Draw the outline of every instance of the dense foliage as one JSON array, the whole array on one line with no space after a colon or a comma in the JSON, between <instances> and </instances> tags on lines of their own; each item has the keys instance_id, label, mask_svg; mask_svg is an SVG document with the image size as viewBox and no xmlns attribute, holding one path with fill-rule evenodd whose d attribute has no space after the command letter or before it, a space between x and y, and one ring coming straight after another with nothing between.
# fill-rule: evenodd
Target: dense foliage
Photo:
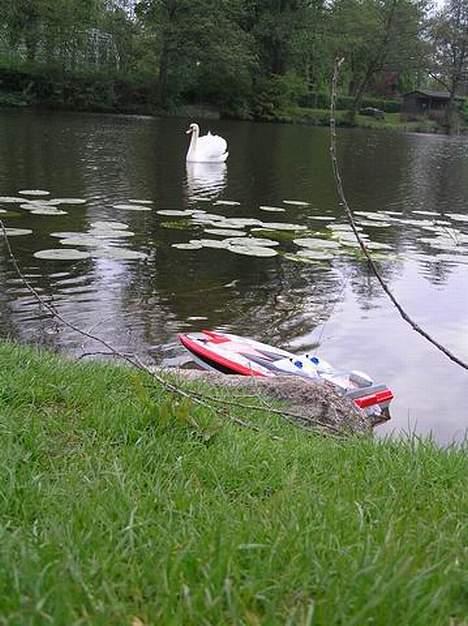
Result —
<instances>
[{"instance_id":1,"label":"dense foliage","mask_svg":"<svg viewBox=\"0 0 468 626\"><path fill-rule=\"evenodd\" d=\"M246 0L79 0L0 0L0 12L4 17L0 26L0 68L40 71L49 75L103 75L145 82L149 96L157 107L170 109L182 104L208 103L237 116L273 118L291 106L306 105L314 107L327 93L333 60L339 55L347 59L340 86L342 95L349 98L346 109L358 111L365 96L388 98L430 80L449 80L457 73L456 88L462 88L466 66L468 0L452 0L436 14L429 9L429 0ZM447 67L454 44L460 52L455 63L457 69Z\"/></svg>"}]
</instances>

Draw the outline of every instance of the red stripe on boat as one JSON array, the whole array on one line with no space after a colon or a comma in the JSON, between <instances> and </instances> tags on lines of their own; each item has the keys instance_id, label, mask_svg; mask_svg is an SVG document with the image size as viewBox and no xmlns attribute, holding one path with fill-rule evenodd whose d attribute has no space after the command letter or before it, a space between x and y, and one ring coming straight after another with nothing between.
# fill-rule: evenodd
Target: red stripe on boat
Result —
<instances>
[{"instance_id":1,"label":"red stripe on boat","mask_svg":"<svg viewBox=\"0 0 468 626\"><path fill-rule=\"evenodd\" d=\"M360 408L366 408L372 406L376 404L380 404L389 403L394 397L392 392L389 389L367 396L356 399L355 402Z\"/></svg>"},{"instance_id":2,"label":"red stripe on boat","mask_svg":"<svg viewBox=\"0 0 468 626\"><path fill-rule=\"evenodd\" d=\"M191 352L213 362L214 363L226 368L231 369L233 373L241 375L264 377L265 375L250 368L246 367L214 353L210 350L201 346L198 342L190 339L185 335L179 335L179 338L182 344ZM225 343L224 342L217 342L219 343ZM228 338L227 341L231 341Z\"/></svg>"}]
</instances>

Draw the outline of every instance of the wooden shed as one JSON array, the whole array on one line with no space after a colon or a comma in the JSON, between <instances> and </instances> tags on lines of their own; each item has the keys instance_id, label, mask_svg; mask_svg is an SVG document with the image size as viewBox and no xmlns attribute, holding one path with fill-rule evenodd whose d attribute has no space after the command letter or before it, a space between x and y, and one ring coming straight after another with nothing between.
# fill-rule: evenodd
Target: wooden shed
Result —
<instances>
[{"instance_id":1,"label":"wooden shed","mask_svg":"<svg viewBox=\"0 0 468 626\"><path fill-rule=\"evenodd\" d=\"M406 113L421 114L435 112L441 112L445 111L449 103L450 97L449 92L445 91L436 91L425 89L418 89L407 93L402 96L402 103L401 112ZM459 103L463 102L464 98L460 96L455 96L455 100Z\"/></svg>"}]
</instances>

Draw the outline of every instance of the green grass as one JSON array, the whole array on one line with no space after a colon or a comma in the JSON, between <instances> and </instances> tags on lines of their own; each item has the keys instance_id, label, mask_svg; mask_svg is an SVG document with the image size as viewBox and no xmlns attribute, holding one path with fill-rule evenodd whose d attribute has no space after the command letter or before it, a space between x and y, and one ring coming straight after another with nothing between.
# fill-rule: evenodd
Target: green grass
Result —
<instances>
[{"instance_id":1,"label":"green grass","mask_svg":"<svg viewBox=\"0 0 468 626\"><path fill-rule=\"evenodd\" d=\"M0 480L0 625L104 626L179 625L404 626L462 626L468 615L467 519L468 463L465 448L440 449L430 442L381 442L362 437L343 441L306 434L267 415L243 415L263 427L261 434L213 419L200 409L166 396L148 377L122 367L100 364L74 364L51 355L5 343L0 345L0 429L2 446ZM268 428L281 436L280 441L270 437Z\"/></svg>"}]
</instances>

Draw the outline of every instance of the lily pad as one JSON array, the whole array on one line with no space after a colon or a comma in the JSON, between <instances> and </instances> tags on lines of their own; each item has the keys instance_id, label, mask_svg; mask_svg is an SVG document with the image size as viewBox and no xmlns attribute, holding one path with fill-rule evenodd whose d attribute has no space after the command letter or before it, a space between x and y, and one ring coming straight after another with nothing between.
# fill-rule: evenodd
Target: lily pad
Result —
<instances>
[{"instance_id":1,"label":"lily pad","mask_svg":"<svg viewBox=\"0 0 468 626\"><path fill-rule=\"evenodd\" d=\"M129 199L128 202L130 203L144 205L148 205L153 204L153 200L143 200L133 199Z\"/></svg>"},{"instance_id":2,"label":"lily pad","mask_svg":"<svg viewBox=\"0 0 468 626\"><path fill-rule=\"evenodd\" d=\"M226 242L226 240L204 239L197 240L190 240L190 243L196 243L200 244L203 248L226 249L229 247L229 243Z\"/></svg>"},{"instance_id":3,"label":"lily pad","mask_svg":"<svg viewBox=\"0 0 468 626\"><path fill-rule=\"evenodd\" d=\"M468 222L468 215L462 214L452 213L450 214L446 214L446 216L451 218L452 220L460 222Z\"/></svg>"},{"instance_id":4,"label":"lily pad","mask_svg":"<svg viewBox=\"0 0 468 626\"><path fill-rule=\"evenodd\" d=\"M333 249L338 249L341 245L336 241L317 238L300 238L298 239L294 239L293 242L300 247L326 249L324 248Z\"/></svg>"},{"instance_id":5,"label":"lily pad","mask_svg":"<svg viewBox=\"0 0 468 626\"><path fill-rule=\"evenodd\" d=\"M264 222L262 226L271 230L298 231L303 230L307 230L307 227L303 225L289 223L269 222Z\"/></svg>"},{"instance_id":6,"label":"lily pad","mask_svg":"<svg viewBox=\"0 0 468 626\"><path fill-rule=\"evenodd\" d=\"M306 207L304 206L308 206L311 204L309 202L294 200L283 200L283 203L286 204L296 206L301 206Z\"/></svg>"},{"instance_id":7,"label":"lily pad","mask_svg":"<svg viewBox=\"0 0 468 626\"><path fill-rule=\"evenodd\" d=\"M335 232L340 232L346 233L344 232L349 232L353 233L354 232L350 224L330 224L325 227ZM362 227L358 226L355 227L358 232L362 232Z\"/></svg>"},{"instance_id":8,"label":"lily pad","mask_svg":"<svg viewBox=\"0 0 468 626\"><path fill-rule=\"evenodd\" d=\"M365 245L367 249L372 251L376 250L393 250L392 246L388 244L378 242L368 241L370 242L365 242Z\"/></svg>"},{"instance_id":9,"label":"lily pad","mask_svg":"<svg viewBox=\"0 0 468 626\"><path fill-rule=\"evenodd\" d=\"M140 211L149 211L153 210L150 207L141 205L133 204L117 204L112 206L114 207L112 208L119 210Z\"/></svg>"},{"instance_id":10,"label":"lily pad","mask_svg":"<svg viewBox=\"0 0 468 626\"><path fill-rule=\"evenodd\" d=\"M5 228L6 233L8 237L17 236L30 235L33 231L30 229L10 228Z\"/></svg>"},{"instance_id":11,"label":"lily pad","mask_svg":"<svg viewBox=\"0 0 468 626\"><path fill-rule=\"evenodd\" d=\"M91 236L87 236L83 235L84 236L66 238L59 241L63 245L91 247L99 247L103 245L102 240L97 239Z\"/></svg>"},{"instance_id":12,"label":"lily pad","mask_svg":"<svg viewBox=\"0 0 468 626\"><path fill-rule=\"evenodd\" d=\"M158 210L156 213L160 215L166 216L177 217L188 217L192 215L193 215L193 211L189 210L164 209L162 210Z\"/></svg>"},{"instance_id":13,"label":"lily pad","mask_svg":"<svg viewBox=\"0 0 468 626\"><path fill-rule=\"evenodd\" d=\"M219 200L213 203L215 204L214 205L236 206L239 206L241 203L237 201L223 200Z\"/></svg>"},{"instance_id":14,"label":"lily pad","mask_svg":"<svg viewBox=\"0 0 468 626\"><path fill-rule=\"evenodd\" d=\"M18 197L0 196L0 203L23 203L25 200L26 199Z\"/></svg>"},{"instance_id":15,"label":"lily pad","mask_svg":"<svg viewBox=\"0 0 468 626\"><path fill-rule=\"evenodd\" d=\"M138 251L131 250L123 248L111 247L107 247L109 248L98 249L96 255L101 258L105 258L113 260L142 260L148 258L148 255L142 252Z\"/></svg>"},{"instance_id":16,"label":"lily pad","mask_svg":"<svg viewBox=\"0 0 468 626\"><path fill-rule=\"evenodd\" d=\"M242 231L238 230L238 231L231 229L225 229L209 228L204 231L208 234L218 235L224 237L244 237L246 232Z\"/></svg>"},{"instance_id":17,"label":"lily pad","mask_svg":"<svg viewBox=\"0 0 468 626\"><path fill-rule=\"evenodd\" d=\"M263 221L253 218L226 218L222 217L221 219L222 223L222 227L243 228L249 226L263 226Z\"/></svg>"},{"instance_id":18,"label":"lily pad","mask_svg":"<svg viewBox=\"0 0 468 626\"><path fill-rule=\"evenodd\" d=\"M177 249L188 250L195 250L203 248L203 246L201 243L194 241L190 241L192 242L182 243L175 243L170 246Z\"/></svg>"},{"instance_id":19,"label":"lily pad","mask_svg":"<svg viewBox=\"0 0 468 626\"><path fill-rule=\"evenodd\" d=\"M359 211L353 211L353 215L357 215L371 220L382 221L388 221L389 219L389 214L387 213L381 212Z\"/></svg>"},{"instance_id":20,"label":"lily pad","mask_svg":"<svg viewBox=\"0 0 468 626\"><path fill-rule=\"evenodd\" d=\"M309 216L306 216L308 220L325 221L329 222L337 220L336 219L336 217L330 216L324 216L316 215L318 216L311 215L307 215Z\"/></svg>"},{"instance_id":21,"label":"lily pad","mask_svg":"<svg viewBox=\"0 0 468 626\"><path fill-rule=\"evenodd\" d=\"M84 204L88 201L87 200L82 198L58 198L48 201L51 203L58 204L79 205Z\"/></svg>"},{"instance_id":22,"label":"lily pad","mask_svg":"<svg viewBox=\"0 0 468 626\"><path fill-rule=\"evenodd\" d=\"M69 249L65 248L61 249L48 249L35 252L33 256L40 259L51 260L58 260L71 261L85 259L90 258L91 255L87 252L71 248Z\"/></svg>"},{"instance_id":23,"label":"lily pad","mask_svg":"<svg viewBox=\"0 0 468 626\"><path fill-rule=\"evenodd\" d=\"M427 216L439 216L439 214L438 212L422 210L414 210L410 211L414 214L417 214Z\"/></svg>"},{"instance_id":24,"label":"lily pad","mask_svg":"<svg viewBox=\"0 0 468 626\"><path fill-rule=\"evenodd\" d=\"M392 226L392 224L388 222L380 221L363 220L359 220L358 225L360 226L376 228L387 228Z\"/></svg>"},{"instance_id":25,"label":"lily pad","mask_svg":"<svg viewBox=\"0 0 468 626\"><path fill-rule=\"evenodd\" d=\"M66 211L60 210L53 207L41 207L43 208L35 207L31 212L31 214L38 215L66 215L67 213Z\"/></svg>"},{"instance_id":26,"label":"lily pad","mask_svg":"<svg viewBox=\"0 0 468 626\"><path fill-rule=\"evenodd\" d=\"M276 241L265 238L245 237L240 237L242 238L237 238L230 243L233 245L251 246L258 247L258 246L263 247L275 247L280 244Z\"/></svg>"},{"instance_id":27,"label":"lily pad","mask_svg":"<svg viewBox=\"0 0 468 626\"><path fill-rule=\"evenodd\" d=\"M286 210L285 208L272 206L262 205L259 208L260 210L268 212L285 212Z\"/></svg>"},{"instance_id":28,"label":"lily pad","mask_svg":"<svg viewBox=\"0 0 468 626\"><path fill-rule=\"evenodd\" d=\"M270 247L250 246L236 245L230 245L228 248L229 251L234 253L248 256L261 257L272 257L277 256L278 253Z\"/></svg>"},{"instance_id":29,"label":"lily pad","mask_svg":"<svg viewBox=\"0 0 468 626\"><path fill-rule=\"evenodd\" d=\"M48 191L37 189L33 189L29 190L22 190L18 192L19 194L29 196L46 196L50 195L50 192Z\"/></svg>"},{"instance_id":30,"label":"lily pad","mask_svg":"<svg viewBox=\"0 0 468 626\"><path fill-rule=\"evenodd\" d=\"M266 228L252 228L250 232L261 238L270 238L280 242L287 242L293 240L296 235L296 231L284 231L274 230Z\"/></svg>"}]
</instances>

